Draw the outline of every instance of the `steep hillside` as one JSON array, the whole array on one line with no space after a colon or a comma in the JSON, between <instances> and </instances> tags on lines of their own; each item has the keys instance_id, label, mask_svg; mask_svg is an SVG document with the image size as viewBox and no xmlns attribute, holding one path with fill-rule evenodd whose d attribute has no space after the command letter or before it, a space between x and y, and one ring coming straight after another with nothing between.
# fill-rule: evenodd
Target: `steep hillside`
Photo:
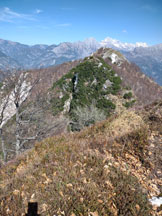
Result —
<instances>
[{"instance_id":1,"label":"steep hillside","mask_svg":"<svg viewBox=\"0 0 162 216\"><path fill-rule=\"evenodd\" d=\"M1 195L0 200L1 207L0 212L1 215L17 216L24 215L29 201L37 201L39 205L39 212L42 216L53 215L92 215L122 215L126 216L131 215L138 216L161 215L161 211L159 207L152 208L149 198L159 195L161 190L161 181L157 175L159 159L154 155L152 144L150 141L153 131L151 126L152 122L148 114L137 113L133 111L125 111L117 115L93 126L78 133L69 134L46 139L40 143L36 143L34 148L2 167L0 171L0 191ZM161 110L161 103L152 106L152 115L155 110ZM155 120L158 122L161 116ZM156 144L160 147L160 142Z\"/></svg>"},{"instance_id":2,"label":"steep hillside","mask_svg":"<svg viewBox=\"0 0 162 216\"><path fill-rule=\"evenodd\" d=\"M100 57L95 57L91 56L79 62L79 61L68 63L58 66L52 72L52 69L25 72L25 74L20 74L20 78L15 79L19 82L20 93L18 98L22 98L22 91L25 95L24 100L19 101L20 109L16 112L16 107L13 101L8 101L8 108L5 108L3 115L5 119L5 124L3 127L6 146L9 150L7 158L9 160L14 157L16 139L15 135L18 127L15 115L19 112L20 117L30 124L25 123L21 123L21 139L19 142L25 137L29 141L22 145L19 151L24 151L33 145L32 137L35 140L40 140L44 137L54 134L57 134L63 131L70 130L80 130L86 126L93 124L97 121L100 121L115 113L118 113L125 109L134 105L136 101L136 97L132 91L122 84L122 80L120 78L104 60ZM18 84L12 83L12 84L16 89ZM1 151L3 150L2 159L5 154L2 146ZM10 100L14 100L12 95L8 99ZM27 88L32 86L32 92ZM20 114L24 112L24 117ZM40 135L35 137L35 134L39 134ZM44 75L46 71L46 77ZM38 110L38 115L36 111L36 110Z\"/></svg>"},{"instance_id":3,"label":"steep hillside","mask_svg":"<svg viewBox=\"0 0 162 216\"><path fill-rule=\"evenodd\" d=\"M125 57L118 52L107 48L99 50L91 56L81 60L66 63L50 68L31 71L27 71L23 76L28 78L21 83L24 90L23 83L29 83L25 87L34 85L26 98L24 103L20 102L21 106L20 111L28 112L25 118L29 118L30 114L34 112L35 116L32 121L32 127L30 124L30 130L24 125L24 130L21 129L23 136L31 137L35 137L35 134L40 134L34 139L39 140L45 137L67 131L68 130L80 130L85 127L107 118L112 115L120 113L130 107L137 107L149 104L158 99L162 99L162 89L150 79L140 72L139 68L129 63ZM14 105L6 109L4 116L8 116L10 119L4 127L4 135L7 148L13 150L9 154L8 159L14 158L16 126L15 116L16 112L16 106ZM32 140L24 145L22 151L31 148L34 143ZM36 110L38 109L39 111L37 116ZM14 87L17 84L12 83ZM40 131L36 131L38 127ZM13 104L13 102L8 104Z\"/></svg>"},{"instance_id":4,"label":"steep hillside","mask_svg":"<svg viewBox=\"0 0 162 216\"><path fill-rule=\"evenodd\" d=\"M115 112L122 111L125 107L132 106L136 101L131 91L121 86L122 82L120 78L112 69L109 65L105 63L103 59L99 57L95 57L91 56L91 57L86 58L78 65L56 82L53 85L52 89L50 93L51 97L50 100L52 107L54 116L60 113L62 113L69 116L72 121L71 124L73 129L79 130L80 127L82 127L81 122L81 113L83 114L85 111L86 115L82 117L86 120L84 124L87 126L94 122L95 116L99 121L99 116L102 116L101 120L105 118L111 114ZM91 116L94 109L95 111L94 117ZM89 111L88 107L91 107ZM89 117L87 116L89 112Z\"/></svg>"},{"instance_id":5,"label":"steep hillside","mask_svg":"<svg viewBox=\"0 0 162 216\"><path fill-rule=\"evenodd\" d=\"M162 97L162 88L149 78L143 74L137 66L131 63L118 52L111 49L106 48L104 49L100 49L93 55L97 60L99 65L100 60L101 61L102 61L100 65L102 66L100 69L103 67L102 63L103 62L109 65L105 65L112 70L122 79L122 85L120 86L124 86L127 88L128 93L130 88L131 89L132 89L136 97L138 104L141 103L142 105L151 103L157 99L161 99ZM68 73L70 77L73 74L75 74L75 69L70 73L69 71L73 68L74 68L81 63L82 63L86 61L91 61L94 59L91 57L88 59L82 60L78 60L62 64L54 67L50 67L50 68L31 71L34 77L35 76L39 75L41 78L41 82L38 83L37 88L41 88L42 91L46 92L48 89L52 87L52 85L64 75ZM87 71L87 74L92 72ZM68 77L67 79L65 75L65 79L68 80ZM102 75L100 75L101 77L102 79ZM46 76L43 75L46 74ZM101 72L102 74L102 69Z\"/></svg>"},{"instance_id":6,"label":"steep hillside","mask_svg":"<svg viewBox=\"0 0 162 216\"><path fill-rule=\"evenodd\" d=\"M136 65L131 63L127 60L117 51L114 52L112 49L107 49L101 48L93 55L101 56L104 60L107 63L112 66L112 67L117 74L121 77L123 82L126 86L131 87L138 99L138 102L142 104L148 104L152 102L157 99L161 99L162 97L162 87L159 86L153 81L143 73L140 70Z\"/></svg>"}]
</instances>

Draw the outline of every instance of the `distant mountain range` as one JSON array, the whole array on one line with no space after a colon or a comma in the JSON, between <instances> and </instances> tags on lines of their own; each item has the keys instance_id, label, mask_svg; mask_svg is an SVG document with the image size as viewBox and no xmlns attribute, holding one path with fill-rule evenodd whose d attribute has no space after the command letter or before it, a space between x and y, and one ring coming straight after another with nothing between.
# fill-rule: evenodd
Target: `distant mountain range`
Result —
<instances>
[{"instance_id":1,"label":"distant mountain range","mask_svg":"<svg viewBox=\"0 0 162 216\"><path fill-rule=\"evenodd\" d=\"M0 39L0 69L4 71L16 69L31 69L44 68L60 64L64 62L70 61L86 57L101 47L109 47L118 50L124 54L128 60L135 63L140 67L143 72L154 79L158 84L162 85L162 43L154 46L149 46L145 43L138 42L134 44L130 43L123 43L117 40L108 37L100 42L97 41L93 38L86 39L84 42L80 41L72 43L68 42L61 43L58 45L37 45L31 46L22 44L15 42Z\"/></svg>"},{"instance_id":2,"label":"distant mountain range","mask_svg":"<svg viewBox=\"0 0 162 216\"><path fill-rule=\"evenodd\" d=\"M113 39L109 37L106 38L100 42L100 45L103 47L109 47L115 49L117 49L125 51L133 51L135 48L140 47L148 47L147 43L139 42L134 43L136 44L130 43L125 43L118 41L120 40Z\"/></svg>"},{"instance_id":3,"label":"distant mountain range","mask_svg":"<svg viewBox=\"0 0 162 216\"><path fill-rule=\"evenodd\" d=\"M158 84L162 85L162 44L158 44L158 45L147 47L138 47L133 50L134 51L129 52L121 51L129 61L133 62L138 65L143 72L150 77L152 77Z\"/></svg>"}]
</instances>

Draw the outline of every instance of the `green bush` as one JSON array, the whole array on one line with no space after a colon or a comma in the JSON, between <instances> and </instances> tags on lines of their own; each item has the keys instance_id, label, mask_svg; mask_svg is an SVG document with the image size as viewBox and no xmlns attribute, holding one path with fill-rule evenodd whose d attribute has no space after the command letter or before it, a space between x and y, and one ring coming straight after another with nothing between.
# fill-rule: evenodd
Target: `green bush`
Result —
<instances>
[{"instance_id":1,"label":"green bush","mask_svg":"<svg viewBox=\"0 0 162 216\"><path fill-rule=\"evenodd\" d=\"M132 101L124 103L123 106L125 106L127 108L134 106L133 105L136 101L137 100L132 100Z\"/></svg>"},{"instance_id":2,"label":"green bush","mask_svg":"<svg viewBox=\"0 0 162 216\"><path fill-rule=\"evenodd\" d=\"M3 84L4 83L0 82L0 90L2 88Z\"/></svg>"},{"instance_id":3,"label":"green bush","mask_svg":"<svg viewBox=\"0 0 162 216\"><path fill-rule=\"evenodd\" d=\"M128 92L130 93L125 93L123 97L125 99L131 99L133 95L132 96L132 92Z\"/></svg>"},{"instance_id":4,"label":"green bush","mask_svg":"<svg viewBox=\"0 0 162 216\"><path fill-rule=\"evenodd\" d=\"M64 106L67 99L68 100L69 99L69 95L67 94L65 95L61 98L54 98L49 102L53 105L52 106L53 115L57 115L59 113L64 110Z\"/></svg>"},{"instance_id":5,"label":"green bush","mask_svg":"<svg viewBox=\"0 0 162 216\"><path fill-rule=\"evenodd\" d=\"M115 109L116 105L115 107L115 103L114 105L111 101L104 98L102 98L98 100L97 103L97 107L100 109L104 110L107 115L109 114L111 110Z\"/></svg>"}]
</instances>

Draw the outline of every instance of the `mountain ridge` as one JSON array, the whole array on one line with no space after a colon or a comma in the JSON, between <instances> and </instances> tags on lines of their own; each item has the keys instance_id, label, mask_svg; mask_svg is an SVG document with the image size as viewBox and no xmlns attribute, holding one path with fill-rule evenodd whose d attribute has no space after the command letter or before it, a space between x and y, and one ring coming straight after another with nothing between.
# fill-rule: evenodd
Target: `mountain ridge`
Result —
<instances>
[{"instance_id":1,"label":"mountain ridge","mask_svg":"<svg viewBox=\"0 0 162 216\"><path fill-rule=\"evenodd\" d=\"M141 72L137 66L131 63L118 51L108 48L100 48L96 53L83 59L65 63L52 67L21 72L12 87L17 89L17 83L20 84L19 93L23 91L27 98L21 105L18 111L21 117L21 139L29 140L21 146L18 156L13 155L15 148L15 137L16 123L19 118L11 117L3 128L3 134L5 143L10 152L7 159L9 160L6 164L0 163L1 167L0 172L1 176L0 181L0 215L24 215L28 202L38 201L39 207L39 212L42 216L51 215L82 215L89 216L110 215L161 216L161 207L154 206L154 197L161 196L161 160L162 116L162 88ZM28 95L23 84L20 79L29 84L34 86ZM27 138L35 136L35 132L41 132L34 142ZM26 125L31 116L33 121ZM2 93L5 87L0 89Z\"/></svg>"},{"instance_id":2,"label":"mountain ridge","mask_svg":"<svg viewBox=\"0 0 162 216\"><path fill-rule=\"evenodd\" d=\"M1 66L0 64L0 70L11 69L9 70L18 69L26 69L24 70L49 67L55 65L60 64L64 62L71 61L89 56L92 53L103 46L115 49L120 51L126 56L128 60L133 62L137 64L141 69L144 73L151 77L158 83L162 86L162 53L161 44L149 46L145 43L137 42L136 44L128 43L123 43L115 39L109 38L108 37L100 42L99 42L92 38L86 39L85 41L71 42L64 42L57 45L56 44L50 45L39 44L30 46L15 42L3 40L0 40L0 51L8 57L0 59ZM10 61L7 59L10 58Z\"/></svg>"}]
</instances>

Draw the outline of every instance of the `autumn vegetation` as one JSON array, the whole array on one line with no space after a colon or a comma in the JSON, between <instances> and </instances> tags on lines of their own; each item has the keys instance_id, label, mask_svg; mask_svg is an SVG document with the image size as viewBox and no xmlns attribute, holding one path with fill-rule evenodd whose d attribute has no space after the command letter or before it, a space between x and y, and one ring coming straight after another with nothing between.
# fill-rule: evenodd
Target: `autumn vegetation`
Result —
<instances>
[{"instance_id":1,"label":"autumn vegetation","mask_svg":"<svg viewBox=\"0 0 162 216\"><path fill-rule=\"evenodd\" d=\"M35 144L35 147L13 161L9 162L6 166L1 168L1 197L0 201L1 205L0 215L12 215L12 211L15 215L22 215L27 207L27 201L38 201L40 215L103 215L140 215L142 216L155 215L148 200L150 196L159 194L158 184L160 183L157 177L152 178L151 176L156 164L154 160L150 160L149 143L149 134L153 131L146 124L149 118L148 113L144 118L133 111L125 111L125 112L95 125L80 132L48 138L41 142Z\"/></svg>"},{"instance_id":2,"label":"autumn vegetation","mask_svg":"<svg viewBox=\"0 0 162 216\"><path fill-rule=\"evenodd\" d=\"M137 67L125 61L120 65L111 65L110 58L102 59L106 50L100 49L94 55L81 60L67 63L51 68L29 71L29 81L36 83L32 86L32 91L19 108L17 115L20 114L17 122L16 114L3 126L4 142L9 149L15 141L15 134L26 137L24 145L18 155L10 154L6 160L0 162L0 216L24 216L27 211L28 202L38 202L40 216L126 216L158 216L162 215L161 207L152 206L149 199L154 196L158 197L162 193L161 180L162 175L161 170L162 157L161 153L162 127L162 89L139 71ZM30 119L30 126L24 126L21 134L16 133L16 123L25 123ZM34 82L39 77L39 82ZM34 136L34 140L28 139Z\"/></svg>"}]
</instances>

